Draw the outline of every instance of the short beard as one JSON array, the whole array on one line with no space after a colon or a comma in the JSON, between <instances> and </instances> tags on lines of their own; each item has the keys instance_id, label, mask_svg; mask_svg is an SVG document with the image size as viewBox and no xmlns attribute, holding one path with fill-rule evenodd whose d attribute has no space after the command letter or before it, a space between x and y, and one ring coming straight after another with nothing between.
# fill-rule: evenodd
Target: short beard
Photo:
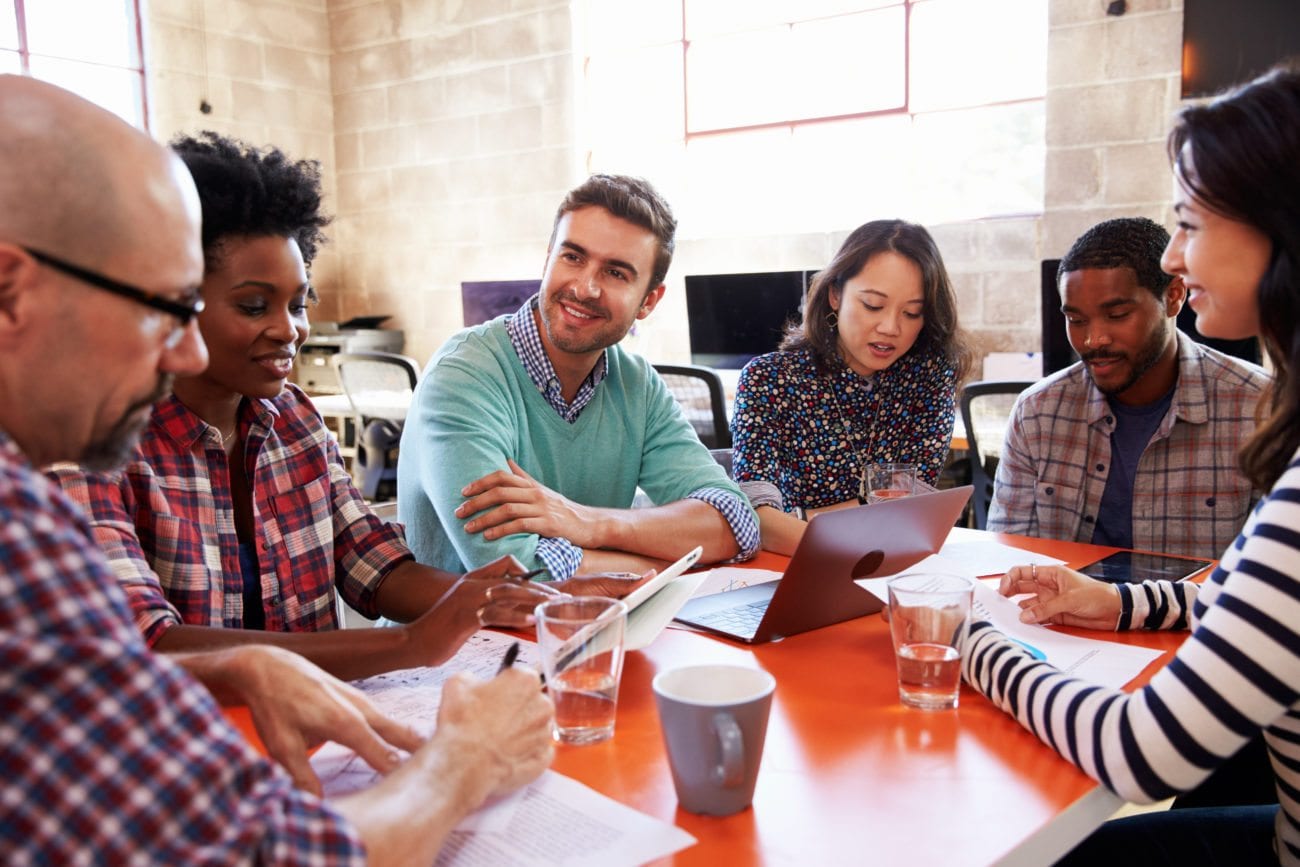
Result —
<instances>
[{"instance_id":1,"label":"short beard","mask_svg":"<svg viewBox=\"0 0 1300 867\"><path fill-rule=\"evenodd\" d=\"M627 331L618 334L612 333L617 327L608 321L595 333L590 335L588 342L578 342L557 334L557 330L552 327L551 314L557 318L562 315L558 309L562 298L554 298L548 303L544 301L540 306L540 317L547 336L552 344L561 351L573 354L583 354L605 350L621 341L627 335ZM589 309L586 305L569 298L562 299L580 309Z\"/></svg>"},{"instance_id":2,"label":"short beard","mask_svg":"<svg viewBox=\"0 0 1300 867\"><path fill-rule=\"evenodd\" d=\"M119 420L103 437L88 444L78 459L78 463L88 470L102 472L114 470L125 464L134 451L141 433L148 423L150 415L139 411L149 407L170 392L173 379L172 374L163 374L159 379L158 385L148 397L131 405Z\"/></svg>"},{"instance_id":3,"label":"short beard","mask_svg":"<svg viewBox=\"0 0 1300 867\"><path fill-rule=\"evenodd\" d=\"M1093 379L1094 384L1106 397L1114 397L1126 391L1133 386L1148 372L1154 367L1166 350L1166 344L1163 338L1158 342L1152 341L1143 346L1133 358L1130 374L1120 385L1109 388L1103 388ZM1084 356L1085 362L1097 358L1113 357L1108 355L1103 351L1098 351Z\"/></svg>"}]
</instances>

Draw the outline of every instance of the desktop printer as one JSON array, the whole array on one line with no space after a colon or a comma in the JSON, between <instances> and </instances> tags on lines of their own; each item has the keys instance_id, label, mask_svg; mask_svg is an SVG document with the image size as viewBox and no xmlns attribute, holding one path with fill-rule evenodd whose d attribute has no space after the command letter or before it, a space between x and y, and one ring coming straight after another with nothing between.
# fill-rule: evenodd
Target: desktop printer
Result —
<instances>
[{"instance_id":1,"label":"desktop printer","mask_svg":"<svg viewBox=\"0 0 1300 867\"><path fill-rule=\"evenodd\" d=\"M312 324L312 333L300 348L295 369L295 382L310 394L339 394L342 390L333 363L333 356L339 353L376 351L400 354L404 348L404 331L378 327L390 316L365 316L354 318L342 323L332 322L316 322Z\"/></svg>"}]
</instances>

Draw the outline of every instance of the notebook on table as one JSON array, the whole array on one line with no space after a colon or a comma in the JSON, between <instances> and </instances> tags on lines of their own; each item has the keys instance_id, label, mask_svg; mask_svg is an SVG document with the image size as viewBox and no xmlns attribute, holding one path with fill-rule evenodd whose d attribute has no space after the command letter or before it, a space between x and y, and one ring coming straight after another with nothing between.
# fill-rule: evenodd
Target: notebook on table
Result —
<instances>
[{"instance_id":1,"label":"notebook on table","mask_svg":"<svg viewBox=\"0 0 1300 867\"><path fill-rule=\"evenodd\" d=\"M878 598L862 592L854 580L896 573L939 551L970 498L974 488L965 486L814 515L780 580L693 599L685 604L675 619L692 627L751 644L763 643L874 613L884 607Z\"/></svg>"}]
</instances>

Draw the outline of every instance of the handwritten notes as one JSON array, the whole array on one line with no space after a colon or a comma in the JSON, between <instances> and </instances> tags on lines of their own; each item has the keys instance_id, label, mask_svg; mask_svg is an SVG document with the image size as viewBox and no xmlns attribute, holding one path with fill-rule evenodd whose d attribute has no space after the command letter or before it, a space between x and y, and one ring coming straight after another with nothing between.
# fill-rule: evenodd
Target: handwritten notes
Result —
<instances>
[{"instance_id":1,"label":"handwritten notes","mask_svg":"<svg viewBox=\"0 0 1300 867\"><path fill-rule=\"evenodd\" d=\"M696 842L693 837L677 827L628 808L567 777L550 771L518 792L485 806L456 827L436 862L439 867L466 867L514 865L575 865L633 865L667 856ZM507 647L517 639L485 630L472 636L453 659L439 668L419 668L381 674L355 683L383 712L427 735L434 732L443 683L455 672L467 671L485 679L494 676ZM352 751L330 742L313 755L312 763L328 796L339 796L375 784L379 776ZM538 665L536 643L522 641L516 666Z\"/></svg>"}]
</instances>

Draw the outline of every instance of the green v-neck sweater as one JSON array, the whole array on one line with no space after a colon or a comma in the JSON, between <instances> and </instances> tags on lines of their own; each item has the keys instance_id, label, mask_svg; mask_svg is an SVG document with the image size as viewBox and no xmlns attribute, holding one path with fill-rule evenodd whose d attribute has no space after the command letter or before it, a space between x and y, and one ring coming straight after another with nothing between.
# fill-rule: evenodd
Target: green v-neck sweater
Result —
<instances>
[{"instance_id":1,"label":"green v-neck sweater","mask_svg":"<svg viewBox=\"0 0 1300 867\"><path fill-rule=\"evenodd\" d=\"M507 469L506 458L513 458L531 477L573 501L589 506L629 508L639 486L656 505L674 502L703 487L731 491L748 509L747 500L701 443L665 385L648 362L615 346L607 350L608 372L594 396L572 425L561 418L531 381L511 343L503 317L456 334L432 357L416 390L401 440L397 485L399 513L417 561L459 573L510 553L532 569L544 565L536 555L538 536L518 533L491 542L462 529L469 518L457 518L453 512L465 499L460 492L465 485L494 471Z\"/></svg>"}]
</instances>

